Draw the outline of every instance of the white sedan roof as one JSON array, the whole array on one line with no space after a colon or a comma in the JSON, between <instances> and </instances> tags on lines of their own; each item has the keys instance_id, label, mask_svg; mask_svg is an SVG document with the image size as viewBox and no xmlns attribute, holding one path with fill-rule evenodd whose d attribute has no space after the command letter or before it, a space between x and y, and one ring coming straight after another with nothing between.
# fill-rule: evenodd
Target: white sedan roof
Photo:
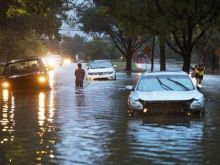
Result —
<instances>
[{"instance_id":1,"label":"white sedan roof","mask_svg":"<svg viewBox=\"0 0 220 165\"><path fill-rule=\"evenodd\" d=\"M188 75L188 73L182 71L178 72L170 72L163 71L159 72L147 72L143 73L144 76L155 75Z\"/></svg>"},{"instance_id":2,"label":"white sedan roof","mask_svg":"<svg viewBox=\"0 0 220 165\"><path fill-rule=\"evenodd\" d=\"M101 59L99 60L95 60L92 62L104 62L109 61L111 60L105 59Z\"/></svg>"}]
</instances>

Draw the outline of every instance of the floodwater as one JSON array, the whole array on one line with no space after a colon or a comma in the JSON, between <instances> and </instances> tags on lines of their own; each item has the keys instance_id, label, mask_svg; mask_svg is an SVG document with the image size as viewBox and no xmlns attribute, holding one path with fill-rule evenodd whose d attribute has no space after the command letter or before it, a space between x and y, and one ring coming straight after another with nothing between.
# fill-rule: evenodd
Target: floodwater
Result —
<instances>
[{"instance_id":1,"label":"floodwater","mask_svg":"<svg viewBox=\"0 0 220 165\"><path fill-rule=\"evenodd\" d=\"M6 90L0 91L0 164L59 164L63 165L78 164L183 164L220 164L220 158L220 75L206 75L204 82L205 89L203 89L206 99L206 114L204 117L196 116L169 116L162 114L155 116L144 116L130 117L127 113L127 98L129 93L123 89L125 85L133 85L138 79L140 75L139 73L128 75L125 73L117 73L117 81L93 81L85 82L84 88L75 88L74 83L74 65L68 65L60 68L50 74L52 90L48 91L10 91Z\"/></svg>"}]
</instances>

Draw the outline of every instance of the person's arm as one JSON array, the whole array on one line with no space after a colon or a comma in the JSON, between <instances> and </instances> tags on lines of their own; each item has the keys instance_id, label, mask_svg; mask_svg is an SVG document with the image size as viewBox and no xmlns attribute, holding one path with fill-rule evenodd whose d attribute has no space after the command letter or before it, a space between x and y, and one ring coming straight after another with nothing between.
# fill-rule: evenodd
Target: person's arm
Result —
<instances>
[{"instance_id":1,"label":"person's arm","mask_svg":"<svg viewBox=\"0 0 220 165\"><path fill-rule=\"evenodd\" d=\"M85 76L85 70L83 70L83 80Z\"/></svg>"}]
</instances>

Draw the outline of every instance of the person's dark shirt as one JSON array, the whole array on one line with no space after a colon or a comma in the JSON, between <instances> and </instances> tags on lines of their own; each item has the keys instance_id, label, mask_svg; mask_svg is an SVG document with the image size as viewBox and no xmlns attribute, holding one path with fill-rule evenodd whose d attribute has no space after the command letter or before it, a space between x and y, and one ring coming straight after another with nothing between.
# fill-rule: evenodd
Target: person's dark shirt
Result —
<instances>
[{"instance_id":1,"label":"person's dark shirt","mask_svg":"<svg viewBox=\"0 0 220 165\"><path fill-rule=\"evenodd\" d=\"M83 81L85 74L85 70L81 68L79 68L75 70L76 81Z\"/></svg>"}]
</instances>

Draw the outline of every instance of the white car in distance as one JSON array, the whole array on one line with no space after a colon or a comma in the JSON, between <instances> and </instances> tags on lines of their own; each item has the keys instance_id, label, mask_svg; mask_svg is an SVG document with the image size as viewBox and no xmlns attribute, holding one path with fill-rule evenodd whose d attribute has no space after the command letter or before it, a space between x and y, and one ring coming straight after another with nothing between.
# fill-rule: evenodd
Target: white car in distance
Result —
<instances>
[{"instance_id":1,"label":"white car in distance","mask_svg":"<svg viewBox=\"0 0 220 165\"><path fill-rule=\"evenodd\" d=\"M96 60L92 61L88 66L87 71L87 80L104 79L112 80L116 80L116 72L115 68L118 66L112 64L111 60Z\"/></svg>"}]
</instances>

